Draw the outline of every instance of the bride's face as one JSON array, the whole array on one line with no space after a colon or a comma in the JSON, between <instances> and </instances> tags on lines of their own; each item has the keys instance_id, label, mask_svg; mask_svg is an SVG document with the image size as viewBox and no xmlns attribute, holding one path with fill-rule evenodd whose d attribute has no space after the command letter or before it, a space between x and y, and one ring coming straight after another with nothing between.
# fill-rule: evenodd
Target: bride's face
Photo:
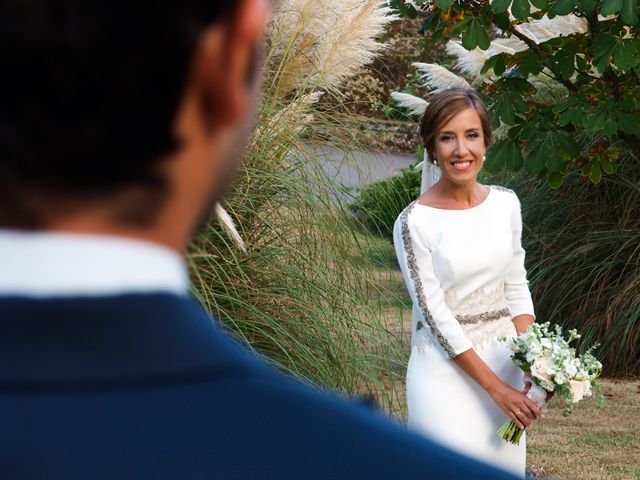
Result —
<instances>
[{"instance_id":1,"label":"bride's face","mask_svg":"<svg viewBox=\"0 0 640 480\"><path fill-rule=\"evenodd\" d=\"M486 150L481 120L477 112L471 107L455 115L451 120L442 127L435 138L435 154L443 177L457 184L464 184L475 181L481 168Z\"/></svg>"}]
</instances>

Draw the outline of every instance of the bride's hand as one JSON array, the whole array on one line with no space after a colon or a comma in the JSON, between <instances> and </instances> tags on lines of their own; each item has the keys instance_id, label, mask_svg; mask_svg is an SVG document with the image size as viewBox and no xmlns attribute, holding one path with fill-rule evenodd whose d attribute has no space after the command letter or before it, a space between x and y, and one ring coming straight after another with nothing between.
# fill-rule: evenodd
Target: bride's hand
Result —
<instances>
[{"instance_id":1,"label":"bride's hand","mask_svg":"<svg viewBox=\"0 0 640 480\"><path fill-rule=\"evenodd\" d=\"M521 430L530 426L533 420L540 418L542 414L540 407L523 393L515 389L504 382L500 382L488 390L489 394L496 403L514 422Z\"/></svg>"}]
</instances>

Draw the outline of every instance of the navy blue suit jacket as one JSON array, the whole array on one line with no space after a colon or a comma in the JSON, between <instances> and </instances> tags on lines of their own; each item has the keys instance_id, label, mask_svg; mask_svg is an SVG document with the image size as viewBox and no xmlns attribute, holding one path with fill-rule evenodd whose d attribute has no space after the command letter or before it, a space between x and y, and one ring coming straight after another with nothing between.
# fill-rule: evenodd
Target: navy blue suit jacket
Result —
<instances>
[{"instance_id":1,"label":"navy blue suit jacket","mask_svg":"<svg viewBox=\"0 0 640 480\"><path fill-rule=\"evenodd\" d=\"M409 432L371 410L330 394L321 393L271 369L229 337L195 301L167 294L128 295L114 297L34 300L23 298L0 297L0 478L7 479L343 479L507 479L511 476L463 457Z\"/></svg>"}]
</instances>

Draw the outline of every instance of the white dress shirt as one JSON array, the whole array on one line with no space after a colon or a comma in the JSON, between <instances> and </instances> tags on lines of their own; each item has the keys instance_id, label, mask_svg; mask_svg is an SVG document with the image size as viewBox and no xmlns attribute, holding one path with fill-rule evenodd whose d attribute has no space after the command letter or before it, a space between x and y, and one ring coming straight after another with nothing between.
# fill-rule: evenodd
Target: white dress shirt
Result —
<instances>
[{"instance_id":1,"label":"white dress shirt","mask_svg":"<svg viewBox=\"0 0 640 480\"><path fill-rule=\"evenodd\" d=\"M184 261L178 253L159 244L117 236L43 232L28 232L0 229L0 296L56 297L73 296L102 296L129 293L143 293L160 292L187 295L189 291L189 280Z\"/></svg>"}]
</instances>

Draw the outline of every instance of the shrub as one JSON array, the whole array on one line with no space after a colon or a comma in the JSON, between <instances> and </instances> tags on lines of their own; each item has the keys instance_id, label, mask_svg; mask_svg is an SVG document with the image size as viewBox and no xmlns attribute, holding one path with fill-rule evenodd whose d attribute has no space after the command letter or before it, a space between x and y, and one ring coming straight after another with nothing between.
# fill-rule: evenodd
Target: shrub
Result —
<instances>
[{"instance_id":1,"label":"shrub","mask_svg":"<svg viewBox=\"0 0 640 480\"><path fill-rule=\"evenodd\" d=\"M377 181L367 186L360 191L351 208L361 222L374 233L391 239L394 222L407 205L420 195L421 171L412 166L401 170L399 174L384 180Z\"/></svg>"}]
</instances>

